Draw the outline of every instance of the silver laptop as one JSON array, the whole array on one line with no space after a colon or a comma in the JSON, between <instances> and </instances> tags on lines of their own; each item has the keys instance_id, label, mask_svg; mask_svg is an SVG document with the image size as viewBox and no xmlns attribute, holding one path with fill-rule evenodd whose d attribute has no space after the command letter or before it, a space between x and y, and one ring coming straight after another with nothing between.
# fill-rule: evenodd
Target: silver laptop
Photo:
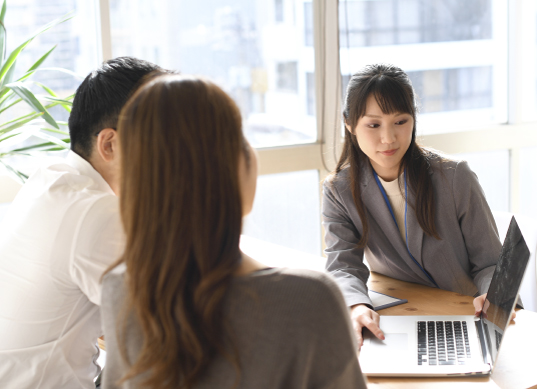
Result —
<instances>
[{"instance_id":1,"label":"silver laptop","mask_svg":"<svg viewBox=\"0 0 537 389\"><path fill-rule=\"evenodd\" d=\"M359 358L362 371L369 376L435 376L458 375L487 375L492 373L502 342L504 333L515 305L530 253L514 217L511 221L487 295L487 308L480 317L470 316L380 316L380 327L386 336L384 341L377 339L368 331L364 331L364 342Z\"/></svg>"}]
</instances>

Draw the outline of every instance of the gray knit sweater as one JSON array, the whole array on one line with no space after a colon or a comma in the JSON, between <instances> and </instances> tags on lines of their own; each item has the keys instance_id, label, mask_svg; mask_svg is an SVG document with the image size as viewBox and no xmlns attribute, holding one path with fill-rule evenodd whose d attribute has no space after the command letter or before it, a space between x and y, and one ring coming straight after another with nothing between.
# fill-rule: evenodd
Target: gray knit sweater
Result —
<instances>
[{"instance_id":1,"label":"gray knit sweater","mask_svg":"<svg viewBox=\"0 0 537 389\"><path fill-rule=\"evenodd\" d=\"M239 388L259 389L342 388L366 389L366 385L356 358L355 340L346 305L336 283L326 275L315 271L280 268L273 268L234 278L230 286L224 305L224 317L230 324L236 347L239 353L241 370ZM102 317L107 347L107 357L103 383L105 389L118 388L116 383L128 370L118 350L116 331L116 317L125 300L124 269L121 265L105 277L103 286ZM234 367L223 358L216 357L195 388L232 388L236 378ZM127 352L131 361L135 359L142 343L141 331L135 322L130 322L126 327ZM120 386L124 388L137 388L141 377L137 377Z\"/></svg>"}]
</instances>

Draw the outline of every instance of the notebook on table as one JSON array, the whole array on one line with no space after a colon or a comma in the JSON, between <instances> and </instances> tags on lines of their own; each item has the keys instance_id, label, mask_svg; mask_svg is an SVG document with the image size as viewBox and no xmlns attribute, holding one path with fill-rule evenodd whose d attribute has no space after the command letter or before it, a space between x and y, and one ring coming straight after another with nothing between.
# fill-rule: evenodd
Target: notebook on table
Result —
<instances>
[{"instance_id":1,"label":"notebook on table","mask_svg":"<svg viewBox=\"0 0 537 389\"><path fill-rule=\"evenodd\" d=\"M487 295L487 308L478 318L472 315L462 316L380 316L380 327L386 336L384 342L370 334L364 334L364 343L359 356L362 371L369 376L436 376L459 375L487 375L492 373L503 341L503 337L516 303L520 287L529 258L530 253L514 217L511 221Z\"/></svg>"},{"instance_id":2,"label":"notebook on table","mask_svg":"<svg viewBox=\"0 0 537 389\"><path fill-rule=\"evenodd\" d=\"M369 290L368 293L370 299L371 299L374 310L377 311L395 306L409 302L407 301L409 300L396 298L382 293L371 290Z\"/></svg>"}]
</instances>

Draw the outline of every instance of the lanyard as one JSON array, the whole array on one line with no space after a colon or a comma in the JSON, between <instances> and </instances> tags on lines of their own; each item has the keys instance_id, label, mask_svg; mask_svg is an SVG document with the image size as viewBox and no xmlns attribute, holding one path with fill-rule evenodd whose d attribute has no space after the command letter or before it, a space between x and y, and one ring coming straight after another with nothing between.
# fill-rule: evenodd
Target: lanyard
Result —
<instances>
[{"instance_id":1,"label":"lanyard","mask_svg":"<svg viewBox=\"0 0 537 389\"><path fill-rule=\"evenodd\" d=\"M405 232L405 241L407 250L411 258L414 262L434 285L438 288L440 287L438 285L432 277L416 260L411 253L409 249L408 239L407 216L407 208L408 204L407 199L407 191L406 168L404 171L405 198L405 210L404 214ZM390 203L387 195L378 177L377 173L373 170L373 174L380 190L382 194L392 217L398 230L398 227L394 212Z\"/></svg>"}]
</instances>

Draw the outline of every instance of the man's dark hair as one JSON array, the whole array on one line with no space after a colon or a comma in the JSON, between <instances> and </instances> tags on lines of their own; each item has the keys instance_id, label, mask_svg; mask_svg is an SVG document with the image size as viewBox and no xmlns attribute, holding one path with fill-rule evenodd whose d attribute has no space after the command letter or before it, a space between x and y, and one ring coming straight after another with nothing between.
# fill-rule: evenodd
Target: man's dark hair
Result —
<instances>
[{"instance_id":1,"label":"man's dark hair","mask_svg":"<svg viewBox=\"0 0 537 389\"><path fill-rule=\"evenodd\" d=\"M68 122L71 141L71 149L85 159L88 160L92 152L95 136L104 128L116 128L120 111L136 88L145 77L154 72L168 72L157 65L150 62L130 57L119 57L105 62L97 69L91 72L78 87L73 102L72 110Z\"/></svg>"}]
</instances>

